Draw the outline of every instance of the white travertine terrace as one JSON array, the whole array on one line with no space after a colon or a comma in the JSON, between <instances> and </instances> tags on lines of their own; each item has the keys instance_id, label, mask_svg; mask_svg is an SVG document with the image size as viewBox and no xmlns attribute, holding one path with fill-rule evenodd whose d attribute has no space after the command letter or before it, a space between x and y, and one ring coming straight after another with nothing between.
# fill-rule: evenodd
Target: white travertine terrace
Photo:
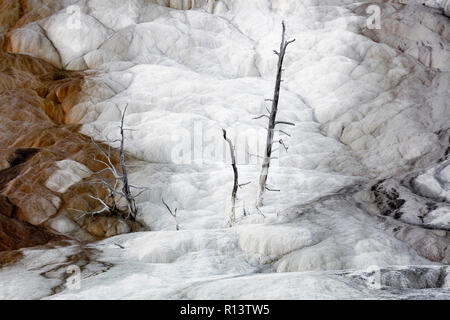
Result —
<instances>
[{"instance_id":1,"label":"white travertine terrace","mask_svg":"<svg viewBox=\"0 0 450 320\"><path fill-rule=\"evenodd\" d=\"M130 177L133 184L148 186L152 189L138 198L140 221L153 231L124 235L91 245L102 253L98 259L116 264L104 274L86 279L78 292L65 291L53 298L236 298L235 292L244 292L238 298L264 298L389 297L389 291L382 293L359 283L351 286L353 278L340 271L352 269L356 278L367 279L365 271L374 266L414 271L417 265L430 266L425 280L404 279L401 271L383 280L385 285L408 283L410 291L403 292L405 299L421 286L432 288L450 260L447 232L450 228L449 198L450 176L440 165L448 152L450 112L450 25L448 15L449 1L435 1L429 6L379 2L382 12L382 27L378 30L367 29L366 4L348 0L253 0L185 1L96 0L92 1L63 1L62 9L49 17L16 30L10 35L14 50L42 58L56 65L75 70L88 70L82 101L66 116L69 122L83 124L82 132L97 139L116 139L120 114L115 106L122 108L128 103L126 125L137 131L128 132L126 150L137 159ZM282 19L287 24L289 36L297 39L287 53L279 117L296 123L285 142L289 145L289 153L279 152L279 161L270 169L269 184L282 192L268 194L264 208L265 219L256 213L253 206L259 169L255 159L242 156L239 168L242 180L255 182L239 190L239 204L247 213L234 228L226 228L232 173L222 150L222 128L235 137L238 151L249 145L250 153L257 153L264 145L265 121L252 119L265 111L264 98L271 98L276 62L272 50L278 46ZM177 211L181 231L173 231L176 224L161 201L162 196ZM0 270L0 282L12 277L10 269ZM0 297L10 297L11 292L1 287ZM382 179L386 179L374 193L370 188ZM439 297L441 291L421 292ZM439 285L449 287L448 279ZM404 176L413 181L404 184ZM262 289L271 286L270 294ZM40 264L30 258L30 264Z\"/></svg>"}]
</instances>

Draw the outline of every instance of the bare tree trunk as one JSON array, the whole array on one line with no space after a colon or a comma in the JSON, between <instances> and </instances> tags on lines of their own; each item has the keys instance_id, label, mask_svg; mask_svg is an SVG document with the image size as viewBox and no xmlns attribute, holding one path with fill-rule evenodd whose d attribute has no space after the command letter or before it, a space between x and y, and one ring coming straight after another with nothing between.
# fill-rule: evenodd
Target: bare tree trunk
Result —
<instances>
[{"instance_id":1,"label":"bare tree trunk","mask_svg":"<svg viewBox=\"0 0 450 320\"><path fill-rule=\"evenodd\" d=\"M223 130L223 136L229 146L232 163L231 165L232 165L234 176L234 182L232 192L231 203L231 207L230 222L232 226L235 222L235 211L237 192L239 186L238 179L238 171L236 163L235 148L231 140L227 137L227 133L225 129L221 129Z\"/></svg>"},{"instance_id":2,"label":"bare tree trunk","mask_svg":"<svg viewBox=\"0 0 450 320\"><path fill-rule=\"evenodd\" d=\"M162 201L164 205L167 209L171 215L174 219L176 224L176 230L179 231L180 229L180 227L178 223L177 216L177 209L176 207L174 211L172 211L169 205L165 202L163 198L162 197Z\"/></svg>"},{"instance_id":3,"label":"bare tree trunk","mask_svg":"<svg viewBox=\"0 0 450 320\"><path fill-rule=\"evenodd\" d=\"M288 122L276 121L282 78L284 57L286 52L286 49L290 43L294 42L296 40L285 41L285 33L286 29L284 21L282 23L282 38L279 52L275 51L273 52L278 55L277 74L273 98L272 101L272 107L270 112L267 133L266 147L259 181L258 193L256 207L258 208L263 205L263 199L264 193L267 188L266 186L270 164L272 154L273 140L275 128L277 124L283 124L294 125Z\"/></svg>"},{"instance_id":4,"label":"bare tree trunk","mask_svg":"<svg viewBox=\"0 0 450 320\"><path fill-rule=\"evenodd\" d=\"M128 219L135 220L137 213L137 211L135 199L131 192L130 187L128 180L127 170L125 162L124 143L124 131L123 127L125 114L128 106L126 106L122 115L121 121L120 132L121 136L120 147L120 162L122 173L122 180L123 184L122 191L125 196L127 202L128 210Z\"/></svg>"}]
</instances>

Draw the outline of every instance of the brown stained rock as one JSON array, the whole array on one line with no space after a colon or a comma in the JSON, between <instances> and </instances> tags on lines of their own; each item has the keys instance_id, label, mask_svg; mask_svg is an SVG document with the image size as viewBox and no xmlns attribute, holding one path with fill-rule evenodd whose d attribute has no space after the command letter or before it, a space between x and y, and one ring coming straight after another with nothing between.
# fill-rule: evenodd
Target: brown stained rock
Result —
<instances>
[{"instance_id":1,"label":"brown stained rock","mask_svg":"<svg viewBox=\"0 0 450 320\"><path fill-rule=\"evenodd\" d=\"M47 180L57 170L59 161L69 159L84 165L93 172L103 169L103 165L94 159L107 160L92 143L90 138L79 133L79 124L66 124L66 115L77 102L84 80L84 73L58 69L55 65L41 59L22 54L14 53L15 49L9 40L10 33L6 33L5 42L1 38L0 45L6 52L0 52L0 211L0 250L9 250L29 246L44 244L54 236L48 231L62 219L71 219L76 230L67 234L73 238L84 241L90 241L125 232L137 230L139 226L135 223L124 221L114 217L79 218L82 214L76 210L94 211L99 204L88 196L106 197L106 190L96 185L87 184L83 181L76 183L61 194L46 187ZM59 1L23 0L2 0L0 4L0 37L8 30L14 30L31 22L47 17L62 6ZM114 153L112 162L118 164L118 156Z\"/></svg>"},{"instance_id":2,"label":"brown stained rock","mask_svg":"<svg viewBox=\"0 0 450 320\"><path fill-rule=\"evenodd\" d=\"M99 216L97 217L88 217L82 220L81 223L86 230L91 234L99 238L110 237L116 235L140 230L140 225L134 222L127 221L114 217L105 217Z\"/></svg>"},{"instance_id":3,"label":"brown stained rock","mask_svg":"<svg viewBox=\"0 0 450 320\"><path fill-rule=\"evenodd\" d=\"M62 240L63 237L50 232L43 228L34 226L28 223L19 221L13 218L16 207L10 203L7 197L0 195L0 251L15 250L24 247L28 247L46 244L47 243L52 240ZM0 255L0 267L2 264L2 258Z\"/></svg>"},{"instance_id":4,"label":"brown stained rock","mask_svg":"<svg viewBox=\"0 0 450 320\"><path fill-rule=\"evenodd\" d=\"M19 28L29 23L40 20L49 16L55 12L61 9L62 6L61 1L57 0L2 0L0 3L0 33L5 31Z\"/></svg>"},{"instance_id":5,"label":"brown stained rock","mask_svg":"<svg viewBox=\"0 0 450 320\"><path fill-rule=\"evenodd\" d=\"M10 165L10 167L14 167L25 162L39 151L39 149L35 148L18 148L20 149L16 149L14 153L9 156L8 160L7 160Z\"/></svg>"},{"instance_id":6,"label":"brown stained rock","mask_svg":"<svg viewBox=\"0 0 450 320\"><path fill-rule=\"evenodd\" d=\"M18 250L13 250L15 251L0 251L0 268L14 263L20 260L23 256L22 252Z\"/></svg>"},{"instance_id":7,"label":"brown stained rock","mask_svg":"<svg viewBox=\"0 0 450 320\"><path fill-rule=\"evenodd\" d=\"M27 105L38 107L56 124L61 124L65 123L65 115L78 101L78 95L81 90L81 86L84 77L83 73L63 71L40 59L20 54L0 53L0 94L9 96L9 99L19 103L16 98L20 97L23 109Z\"/></svg>"},{"instance_id":8,"label":"brown stained rock","mask_svg":"<svg viewBox=\"0 0 450 320\"><path fill-rule=\"evenodd\" d=\"M63 237L48 231L41 227L37 227L17 220L0 215L0 251L15 250L21 248L47 244L49 241L56 240L61 240Z\"/></svg>"},{"instance_id":9,"label":"brown stained rock","mask_svg":"<svg viewBox=\"0 0 450 320\"><path fill-rule=\"evenodd\" d=\"M93 238L81 233L76 233L75 237L80 240L93 240L135 229L132 225L128 228L117 227L118 223L110 223L107 218L94 223L98 227L89 227L89 222L79 223L77 220L81 213L69 209L92 211L99 205L88 196L92 194L101 197L106 196L106 191L95 185L86 184L82 182L74 185L63 195L50 190L45 186L48 179L55 171L56 163L61 160L70 159L85 165L93 172L103 169L102 165L93 158L106 160L91 142L91 139L78 133L78 125L55 125L43 111L33 105L33 97L29 95L22 98L19 91L0 94L0 112L5 115L0 121L2 126L5 130L0 129L0 144L10 146L0 153L0 163L7 167L0 171L0 192L9 198L10 203L17 207L13 218L38 226L52 226L46 223L63 212L84 229L92 232ZM117 154L112 160L118 163ZM41 98L35 101L40 102Z\"/></svg>"},{"instance_id":10,"label":"brown stained rock","mask_svg":"<svg viewBox=\"0 0 450 320\"><path fill-rule=\"evenodd\" d=\"M7 197L0 195L0 215L2 215L9 218L13 218L15 211L15 206L11 203Z\"/></svg>"},{"instance_id":11,"label":"brown stained rock","mask_svg":"<svg viewBox=\"0 0 450 320\"><path fill-rule=\"evenodd\" d=\"M20 17L21 11L21 6L18 0L4 0L0 1L0 33L2 33L6 31L16 23Z\"/></svg>"},{"instance_id":12,"label":"brown stained rock","mask_svg":"<svg viewBox=\"0 0 450 320\"><path fill-rule=\"evenodd\" d=\"M3 29L0 25L0 34L9 30L5 38L0 43L4 50L8 52L26 53L36 57L40 57L46 60L54 66L60 68L62 67L61 58L59 53L48 38L44 29L39 25L39 21L47 17L61 9L62 5L60 1L54 0L3 0L8 3L8 8L11 8L11 14L5 15ZM0 15L0 23L2 18Z\"/></svg>"},{"instance_id":13,"label":"brown stained rock","mask_svg":"<svg viewBox=\"0 0 450 320\"><path fill-rule=\"evenodd\" d=\"M20 2L21 7L21 11L20 18L15 24L13 28L18 28L29 23L40 20L49 16L62 8L62 3L58 0L17 0L16 1Z\"/></svg>"}]
</instances>

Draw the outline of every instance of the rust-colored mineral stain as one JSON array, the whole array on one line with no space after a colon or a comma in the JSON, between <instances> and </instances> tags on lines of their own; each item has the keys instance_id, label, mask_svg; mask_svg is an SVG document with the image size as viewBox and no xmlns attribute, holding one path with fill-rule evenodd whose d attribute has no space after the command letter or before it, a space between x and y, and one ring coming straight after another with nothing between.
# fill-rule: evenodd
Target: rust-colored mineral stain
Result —
<instances>
[{"instance_id":1,"label":"rust-colored mineral stain","mask_svg":"<svg viewBox=\"0 0 450 320\"><path fill-rule=\"evenodd\" d=\"M59 1L46 1L45 5L39 6L36 1L20 0L1 0L0 5L0 48L0 89L0 198L1 211L0 218L0 251L39 245L60 237L50 230L50 220L60 215L73 220L83 232L72 235L75 239L84 241L100 239L115 234L121 221L115 218L79 219L80 213L70 209L94 211L97 205L88 195L94 194L100 197L106 196L106 190L81 182L74 185L63 195L48 189L44 184L57 168L56 163L61 160L70 159L85 165L93 172L103 169L101 163L93 159L107 160L92 143L90 138L79 133L79 125L65 123L66 113L77 103L84 79L84 73L62 70L39 58L7 51L11 50L8 39L8 31L48 16L61 7ZM114 153L113 163L118 163L118 157ZM139 227L128 223L132 231Z\"/></svg>"},{"instance_id":2,"label":"rust-colored mineral stain","mask_svg":"<svg viewBox=\"0 0 450 320\"><path fill-rule=\"evenodd\" d=\"M12 251L1 251L0 254L0 268L8 265L13 264L18 261L22 259L23 255L20 250L16 250Z\"/></svg>"},{"instance_id":3,"label":"rust-colored mineral stain","mask_svg":"<svg viewBox=\"0 0 450 320\"><path fill-rule=\"evenodd\" d=\"M10 100L22 107L24 103L36 107L41 110L56 124L65 124L65 113L74 105L78 102L78 96L81 90L84 75L80 72L73 72L58 70L50 64L40 59L29 56L2 52L0 55L0 94L5 95L10 94Z\"/></svg>"},{"instance_id":4,"label":"rust-colored mineral stain","mask_svg":"<svg viewBox=\"0 0 450 320\"><path fill-rule=\"evenodd\" d=\"M2 0L0 3L0 33L4 32L11 28L18 21L21 16L22 10L22 6L18 0Z\"/></svg>"},{"instance_id":5,"label":"rust-colored mineral stain","mask_svg":"<svg viewBox=\"0 0 450 320\"><path fill-rule=\"evenodd\" d=\"M3 251L15 250L24 247L42 245L47 243L52 240L62 240L64 237L50 232L44 228L32 225L28 223L19 221L13 217L17 208L11 203L7 197L0 195L0 252ZM2 264L0 261L0 267Z\"/></svg>"}]
</instances>

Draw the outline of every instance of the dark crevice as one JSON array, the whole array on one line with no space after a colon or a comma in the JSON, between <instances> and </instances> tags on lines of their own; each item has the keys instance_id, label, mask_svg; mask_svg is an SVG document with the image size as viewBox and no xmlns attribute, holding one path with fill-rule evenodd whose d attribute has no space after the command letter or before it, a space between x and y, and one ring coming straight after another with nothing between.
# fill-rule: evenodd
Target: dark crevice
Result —
<instances>
[{"instance_id":1,"label":"dark crevice","mask_svg":"<svg viewBox=\"0 0 450 320\"><path fill-rule=\"evenodd\" d=\"M39 149L33 148L19 148L14 151L7 160L11 167L1 170L0 171L0 191L4 189L8 183L20 175L20 174L25 167L25 163L30 159L37 153L39 152Z\"/></svg>"}]
</instances>

